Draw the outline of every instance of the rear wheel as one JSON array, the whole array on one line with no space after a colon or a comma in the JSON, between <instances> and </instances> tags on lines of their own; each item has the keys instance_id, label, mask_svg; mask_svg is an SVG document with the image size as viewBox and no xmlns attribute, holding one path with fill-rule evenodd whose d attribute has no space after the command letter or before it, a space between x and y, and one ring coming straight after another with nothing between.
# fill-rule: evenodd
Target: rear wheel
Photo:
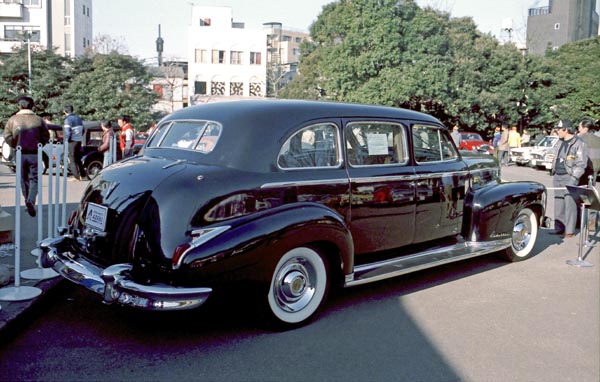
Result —
<instances>
[{"instance_id":1,"label":"rear wheel","mask_svg":"<svg viewBox=\"0 0 600 382\"><path fill-rule=\"evenodd\" d=\"M299 247L286 252L279 261L272 276L267 298L268 308L271 317L277 326L287 328L300 325L307 322L316 312L325 299L329 288L328 267L327 261L312 248L304 247Z\"/></svg>"},{"instance_id":2,"label":"rear wheel","mask_svg":"<svg viewBox=\"0 0 600 382\"><path fill-rule=\"evenodd\" d=\"M533 250L538 234L538 221L536 215L532 210L526 208L520 211L513 224L511 242L511 246L504 251L504 257L512 262L522 261L532 256Z\"/></svg>"}]
</instances>

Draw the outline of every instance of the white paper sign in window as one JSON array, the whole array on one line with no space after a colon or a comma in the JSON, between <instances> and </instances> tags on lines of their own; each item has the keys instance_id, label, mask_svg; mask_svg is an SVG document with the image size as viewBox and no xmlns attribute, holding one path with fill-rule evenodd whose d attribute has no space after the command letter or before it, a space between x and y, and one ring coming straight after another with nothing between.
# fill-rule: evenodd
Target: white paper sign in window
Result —
<instances>
[{"instance_id":1,"label":"white paper sign in window","mask_svg":"<svg viewBox=\"0 0 600 382\"><path fill-rule=\"evenodd\" d=\"M386 134L367 134L367 141L368 153L371 157L371 155L388 155L388 140Z\"/></svg>"}]
</instances>

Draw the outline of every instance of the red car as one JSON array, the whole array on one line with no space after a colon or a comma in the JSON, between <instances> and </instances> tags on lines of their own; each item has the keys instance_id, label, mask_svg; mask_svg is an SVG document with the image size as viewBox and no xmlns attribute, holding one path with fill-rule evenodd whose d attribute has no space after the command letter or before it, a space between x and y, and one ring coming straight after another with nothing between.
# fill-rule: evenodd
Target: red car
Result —
<instances>
[{"instance_id":1,"label":"red car","mask_svg":"<svg viewBox=\"0 0 600 382\"><path fill-rule=\"evenodd\" d=\"M482 152L491 154L493 153L493 149L489 142L484 140L479 133L471 132L460 132L462 140L459 146L459 150L464 150L478 152Z\"/></svg>"}]
</instances>

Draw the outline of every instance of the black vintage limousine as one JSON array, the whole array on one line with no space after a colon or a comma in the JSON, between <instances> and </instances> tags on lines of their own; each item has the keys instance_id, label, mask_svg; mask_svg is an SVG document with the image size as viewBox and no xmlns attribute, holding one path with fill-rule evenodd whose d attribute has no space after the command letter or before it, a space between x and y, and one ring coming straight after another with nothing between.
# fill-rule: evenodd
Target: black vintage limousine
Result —
<instances>
[{"instance_id":1,"label":"black vintage limousine","mask_svg":"<svg viewBox=\"0 0 600 382\"><path fill-rule=\"evenodd\" d=\"M398 108L324 102L279 100L259 100L207 104L179 110L162 120L147 141L142 154L105 168L88 185L77 211L59 236L41 242L43 266L55 268L62 276L101 295L105 303L118 303L149 310L170 310L196 308L218 289L235 284L241 295L253 289L272 323L287 327L307 322L323 303L331 286L349 287L497 251L509 261L519 261L531 257L545 209L546 191L543 185L532 182L501 182L498 162L491 156L459 153L445 127L435 117Z\"/></svg>"}]
</instances>

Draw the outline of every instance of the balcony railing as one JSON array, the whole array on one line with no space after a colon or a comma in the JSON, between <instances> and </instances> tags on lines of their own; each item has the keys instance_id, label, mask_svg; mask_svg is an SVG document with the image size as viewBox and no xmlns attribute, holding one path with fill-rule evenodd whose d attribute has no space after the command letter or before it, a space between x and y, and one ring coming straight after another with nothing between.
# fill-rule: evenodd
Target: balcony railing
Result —
<instances>
[{"instance_id":1,"label":"balcony railing","mask_svg":"<svg viewBox=\"0 0 600 382\"><path fill-rule=\"evenodd\" d=\"M22 0L0 0L0 17L7 18L23 18L23 9Z\"/></svg>"}]
</instances>

